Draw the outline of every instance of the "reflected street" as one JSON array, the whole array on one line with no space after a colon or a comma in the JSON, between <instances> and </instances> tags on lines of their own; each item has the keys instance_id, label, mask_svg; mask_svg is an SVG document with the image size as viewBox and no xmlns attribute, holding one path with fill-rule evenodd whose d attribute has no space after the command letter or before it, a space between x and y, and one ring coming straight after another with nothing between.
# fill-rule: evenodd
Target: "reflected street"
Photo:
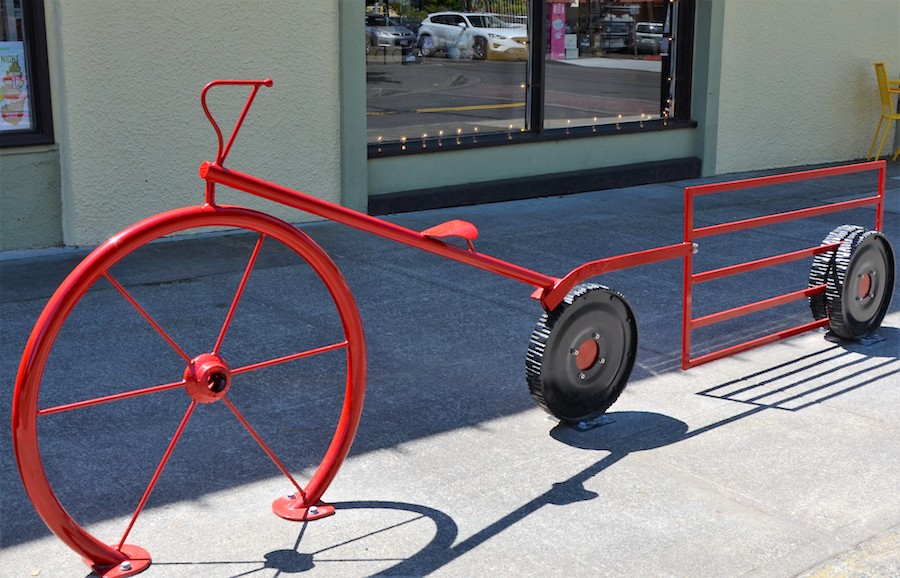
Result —
<instances>
[{"instance_id":1,"label":"reflected street","mask_svg":"<svg viewBox=\"0 0 900 578\"><path fill-rule=\"evenodd\" d=\"M520 131L525 128L526 63L521 61L479 61L442 58L417 58L414 62L404 63L399 50L394 53L380 52L367 57L367 98L368 142L389 141L461 134ZM580 126L659 117L660 61L598 58L576 60L546 62L545 128Z\"/></svg>"}]
</instances>

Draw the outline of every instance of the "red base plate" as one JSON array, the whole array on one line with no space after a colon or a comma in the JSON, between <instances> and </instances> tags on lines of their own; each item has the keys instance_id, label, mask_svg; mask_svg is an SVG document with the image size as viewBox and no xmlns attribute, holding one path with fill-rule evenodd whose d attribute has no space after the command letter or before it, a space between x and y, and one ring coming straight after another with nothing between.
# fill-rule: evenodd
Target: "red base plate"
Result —
<instances>
[{"instance_id":1,"label":"red base plate","mask_svg":"<svg viewBox=\"0 0 900 578\"><path fill-rule=\"evenodd\" d=\"M277 498L273 503L272 508L273 512L280 517L288 520L297 521L309 521L314 520L332 515L335 511L334 507L330 505L321 503L316 505L309 506L305 505L303 498L288 496Z\"/></svg>"},{"instance_id":2,"label":"red base plate","mask_svg":"<svg viewBox=\"0 0 900 578\"><path fill-rule=\"evenodd\" d=\"M138 546L126 544L120 550L127 558L125 561L110 568L105 566L102 567L92 566L94 572L102 578L121 578L137 574L147 569L151 564L151 558L149 552Z\"/></svg>"}]
</instances>

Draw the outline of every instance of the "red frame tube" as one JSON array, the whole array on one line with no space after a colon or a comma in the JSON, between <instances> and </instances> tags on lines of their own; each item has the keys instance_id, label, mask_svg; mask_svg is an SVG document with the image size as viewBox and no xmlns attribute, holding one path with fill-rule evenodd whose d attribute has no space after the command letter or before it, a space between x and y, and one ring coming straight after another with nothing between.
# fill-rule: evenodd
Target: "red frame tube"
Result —
<instances>
[{"instance_id":1,"label":"red frame tube","mask_svg":"<svg viewBox=\"0 0 900 578\"><path fill-rule=\"evenodd\" d=\"M482 269L535 287L546 292L557 283L557 279L499 259L450 244L416 231L377 218L244 173L205 161L199 169L200 176L208 182L220 184L333 221L403 244Z\"/></svg>"},{"instance_id":2,"label":"red frame tube","mask_svg":"<svg viewBox=\"0 0 900 578\"><path fill-rule=\"evenodd\" d=\"M684 242L693 244L696 239L862 207L876 205L875 230L881 231L883 226L884 199L886 163L882 160L871 162L810 170L771 176L708 184L685 188L684 217ZM697 228L694 227L694 198L698 196L855 173L878 170L878 194L873 196ZM817 255L835 250L839 244L828 244L786 253L694 274L692 254L684 256L682 344L682 369L686 369L814 329L827 326L828 319L818 320L748 341L695 358L690 355L692 330L819 294L825 292L825 284L812 287L696 318L692 318L692 290L694 284L713 280Z\"/></svg>"}]
</instances>

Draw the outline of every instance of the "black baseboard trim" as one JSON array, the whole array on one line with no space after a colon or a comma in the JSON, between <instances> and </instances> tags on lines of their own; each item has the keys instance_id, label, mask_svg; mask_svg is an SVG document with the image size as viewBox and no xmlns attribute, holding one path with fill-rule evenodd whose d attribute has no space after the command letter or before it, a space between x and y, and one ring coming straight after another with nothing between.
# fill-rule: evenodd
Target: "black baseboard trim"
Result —
<instances>
[{"instance_id":1,"label":"black baseboard trim","mask_svg":"<svg viewBox=\"0 0 900 578\"><path fill-rule=\"evenodd\" d=\"M368 212L372 215L378 215L533 198L545 197L694 178L701 175L701 160L695 157L684 158L620 166L593 170L569 172L427 189L421 189L371 196L368 200Z\"/></svg>"}]
</instances>

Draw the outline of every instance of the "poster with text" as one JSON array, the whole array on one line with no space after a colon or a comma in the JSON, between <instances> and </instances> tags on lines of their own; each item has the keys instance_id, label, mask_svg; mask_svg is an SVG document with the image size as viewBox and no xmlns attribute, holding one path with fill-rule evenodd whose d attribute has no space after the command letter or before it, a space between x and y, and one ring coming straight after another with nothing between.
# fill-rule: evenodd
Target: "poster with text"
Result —
<instances>
[{"instance_id":1,"label":"poster with text","mask_svg":"<svg viewBox=\"0 0 900 578\"><path fill-rule=\"evenodd\" d=\"M18 41L2 41L0 45L0 132L27 129L32 129L32 121L30 111L30 99L24 42Z\"/></svg>"}]
</instances>

